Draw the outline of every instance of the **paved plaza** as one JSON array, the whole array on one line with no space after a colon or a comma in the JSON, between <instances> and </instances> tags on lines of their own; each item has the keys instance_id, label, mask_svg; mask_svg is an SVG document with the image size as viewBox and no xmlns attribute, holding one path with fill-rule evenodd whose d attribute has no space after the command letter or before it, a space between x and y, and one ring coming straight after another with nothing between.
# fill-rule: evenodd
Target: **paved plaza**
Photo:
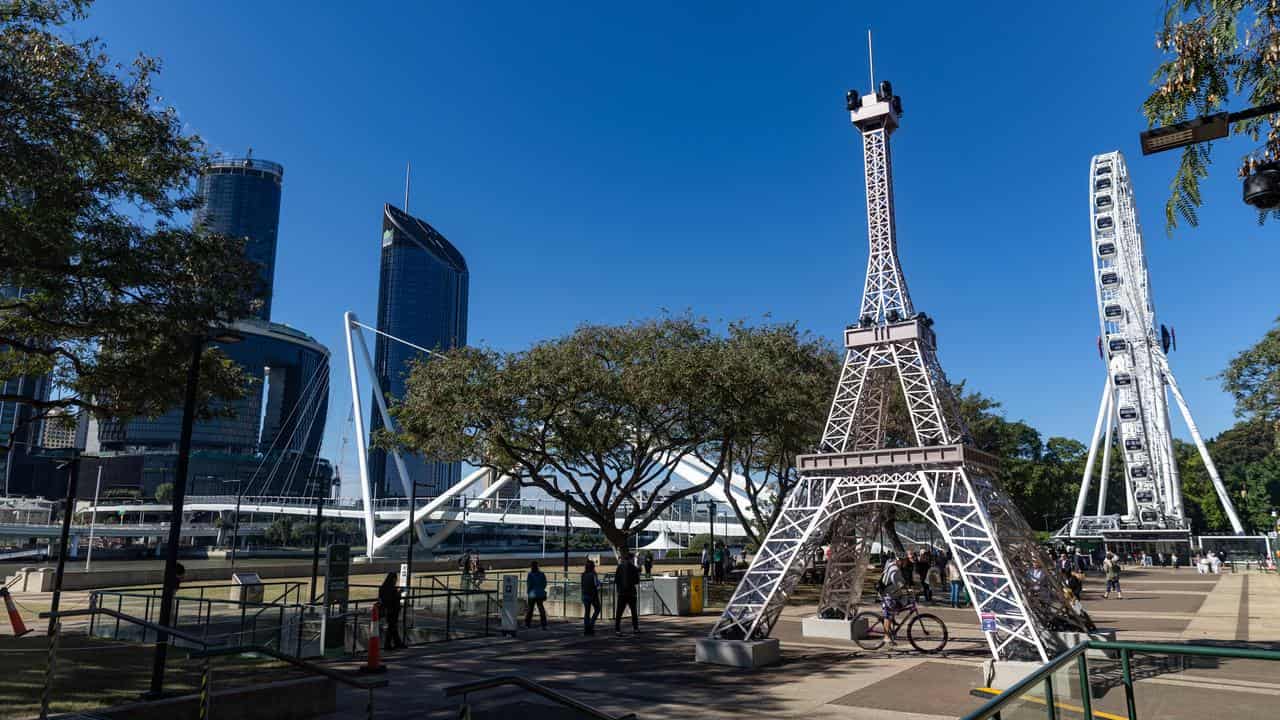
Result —
<instances>
[{"instance_id":1,"label":"paved plaza","mask_svg":"<svg viewBox=\"0 0 1280 720\"><path fill-rule=\"evenodd\" d=\"M581 637L579 623L561 623L546 631L523 631L517 640L491 638L421 648L389 654L391 686L378 692L377 717L456 718L459 701L444 696L443 688L505 674L525 676L616 716L634 711L640 718L804 717L809 718L954 718L982 704L968 693L981 682L980 664L988 655L972 611L930 607L949 624L953 639L944 656L923 656L910 650L870 653L840 641L805 641L800 632L801 620L814 606L789 606L773 634L783 641L783 663L754 671L693 663L693 643L715 622L713 613L698 617L645 619L640 636L613 637L611 626L594 638ZM1091 576L1085 595L1087 607L1100 626L1118 628L1120 640L1162 642L1226 642L1280 650L1280 576L1251 573L1201 576L1190 570L1134 569L1125 573L1125 599L1100 599L1100 581ZM1280 703L1280 667L1261 661L1172 661L1135 655L1138 709L1143 717L1206 717L1230 708L1231 718L1274 718ZM476 695L477 718L571 718L527 693L503 690ZM1094 677L1095 710L1124 713L1124 699L1117 673L1103 672ZM365 695L340 690L338 716L351 717L364 711Z\"/></svg>"}]
</instances>

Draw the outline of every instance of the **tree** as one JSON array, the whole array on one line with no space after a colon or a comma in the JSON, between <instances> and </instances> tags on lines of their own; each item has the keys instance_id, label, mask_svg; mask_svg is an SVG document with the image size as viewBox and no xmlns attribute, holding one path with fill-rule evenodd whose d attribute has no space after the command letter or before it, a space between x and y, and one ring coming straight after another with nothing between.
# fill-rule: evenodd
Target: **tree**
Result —
<instances>
[{"instance_id":1,"label":"tree","mask_svg":"<svg viewBox=\"0 0 1280 720\"><path fill-rule=\"evenodd\" d=\"M288 516L276 518L269 526L264 534L268 542L277 546L288 546L293 538L293 522Z\"/></svg>"},{"instance_id":2,"label":"tree","mask_svg":"<svg viewBox=\"0 0 1280 720\"><path fill-rule=\"evenodd\" d=\"M180 403L193 336L252 313L257 267L243 256L243 241L217 237L185 226L182 219L198 205L192 186L207 158L200 138L184 134L178 112L163 105L151 88L160 64L141 55L127 69L109 61L97 39L72 42L56 34L67 22L85 17L88 0L6 0L0 3L0 174L0 381L23 376L51 376L53 389L47 399L0 394L0 401L18 400L32 406L37 418L56 408L84 409L105 417L156 416ZM240 368L214 349L205 353L201 368L202 414L210 414L213 398L236 398L244 392L246 379Z\"/></svg>"},{"instance_id":3,"label":"tree","mask_svg":"<svg viewBox=\"0 0 1280 720\"><path fill-rule=\"evenodd\" d=\"M734 404L747 414L738 425L742 433L731 446L731 468L738 473L747 502L740 502L730 486L730 476L724 478L729 503L747 533L749 546L758 546L780 515L785 497L801 479L795 467L797 455L815 450L822 433L832 393L839 376L839 358L825 342L799 331L795 324L750 327L739 323L730 326L727 350L729 368L742 401Z\"/></svg>"},{"instance_id":4,"label":"tree","mask_svg":"<svg viewBox=\"0 0 1280 720\"><path fill-rule=\"evenodd\" d=\"M172 500L174 487L173 483L165 482L156 486L154 493L154 499L160 503L167 503Z\"/></svg>"},{"instance_id":5,"label":"tree","mask_svg":"<svg viewBox=\"0 0 1280 720\"><path fill-rule=\"evenodd\" d=\"M726 341L713 335L704 323L685 316L614 326L584 325L568 336L536 344L527 351L511 353L464 347L413 364L404 395L392 410L401 431L398 438L380 437L380 443L396 442L441 461L463 461L516 477L522 485L538 488L596 522L614 550L626 549L628 538L659 517L672 503L700 492L722 480L733 443L745 418L743 388L731 372ZM678 461L694 457L712 470L705 482L681 487L674 476Z\"/></svg>"},{"instance_id":6,"label":"tree","mask_svg":"<svg viewBox=\"0 0 1280 720\"><path fill-rule=\"evenodd\" d=\"M1152 81L1156 88L1143 104L1144 113L1151 125L1164 125L1184 121L1191 115L1207 115L1227 108L1231 99L1251 107L1280 101L1280 6L1273 0L1167 0L1163 25L1157 35L1156 46L1167 56L1157 69ZM1208 175L1210 145L1204 142L1185 146L1166 206L1166 227L1171 233L1180 217L1193 227L1198 224L1197 209L1201 206L1200 181ZM1247 174L1257 162L1280 160L1280 114L1238 122L1236 131L1247 133L1255 142L1263 138L1262 145L1242 161L1241 174ZM1260 222L1268 215L1262 212Z\"/></svg>"},{"instance_id":7,"label":"tree","mask_svg":"<svg viewBox=\"0 0 1280 720\"><path fill-rule=\"evenodd\" d=\"M1277 325L1271 328L1258 343L1237 355L1220 375L1223 388L1235 398L1235 413L1237 417L1258 419L1280 425L1280 320Z\"/></svg>"}]
</instances>

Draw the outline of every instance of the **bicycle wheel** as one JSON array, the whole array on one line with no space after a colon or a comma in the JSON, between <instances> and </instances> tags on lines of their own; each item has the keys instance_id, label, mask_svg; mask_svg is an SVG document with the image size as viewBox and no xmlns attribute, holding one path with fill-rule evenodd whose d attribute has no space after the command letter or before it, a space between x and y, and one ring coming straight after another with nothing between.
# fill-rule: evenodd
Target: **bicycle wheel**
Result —
<instances>
[{"instance_id":1,"label":"bicycle wheel","mask_svg":"<svg viewBox=\"0 0 1280 720\"><path fill-rule=\"evenodd\" d=\"M855 629L861 620L865 620L866 633L855 640L858 646L867 650L878 650L885 644L886 638L883 626L883 614L873 611L864 611L854 615L854 623Z\"/></svg>"},{"instance_id":2,"label":"bicycle wheel","mask_svg":"<svg viewBox=\"0 0 1280 720\"><path fill-rule=\"evenodd\" d=\"M938 616L925 613L916 615L909 623L907 627L907 636L910 643L916 650L925 653L934 653L941 652L945 646L949 637L946 625Z\"/></svg>"}]
</instances>

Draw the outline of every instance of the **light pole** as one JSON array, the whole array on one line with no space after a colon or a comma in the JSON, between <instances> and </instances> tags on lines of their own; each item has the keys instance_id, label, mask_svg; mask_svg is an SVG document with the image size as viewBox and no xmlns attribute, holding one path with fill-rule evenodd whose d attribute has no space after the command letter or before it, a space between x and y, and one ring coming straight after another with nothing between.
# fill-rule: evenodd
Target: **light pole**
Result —
<instances>
[{"instance_id":1,"label":"light pole","mask_svg":"<svg viewBox=\"0 0 1280 720\"><path fill-rule=\"evenodd\" d=\"M1140 141L1143 154L1147 155L1199 143L1227 137L1230 133L1230 125L1235 122L1280 112L1280 102L1258 106L1237 112L1220 112L1167 126L1154 128L1140 133ZM1247 164L1243 188L1244 202L1261 210L1268 210L1280 207L1280 162L1274 161L1255 164Z\"/></svg>"},{"instance_id":2,"label":"light pole","mask_svg":"<svg viewBox=\"0 0 1280 720\"><path fill-rule=\"evenodd\" d=\"M206 341L211 340L229 344L242 340L240 335L225 329L210 337L207 333L190 337L190 355L185 387L183 411L175 473L160 611L149 696L158 697L162 694L169 637L167 631L172 619L172 602L177 589L178 546L181 538L182 515L189 471L191 447L201 361Z\"/></svg>"},{"instance_id":3,"label":"light pole","mask_svg":"<svg viewBox=\"0 0 1280 720\"><path fill-rule=\"evenodd\" d=\"M243 477L240 471L237 469L235 480L222 480L222 484L236 483L237 487L236 496L236 501L233 519L233 526L232 545L230 557L230 566L233 573L236 566L238 547L238 534L240 522L240 515L243 492Z\"/></svg>"},{"instance_id":4,"label":"light pole","mask_svg":"<svg viewBox=\"0 0 1280 720\"><path fill-rule=\"evenodd\" d=\"M711 578L716 578L716 569L714 566L715 542L714 528L715 512L717 501L712 500L695 501L694 505L701 504L708 506L708 523L710 530L710 538L708 544L708 558L713 564Z\"/></svg>"},{"instance_id":5,"label":"light pole","mask_svg":"<svg viewBox=\"0 0 1280 720\"><path fill-rule=\"evenodd\" d=\"M313 559L310 590L310 603L314 606L316 602L317 592L317 581L322 531L324 495L320 490L319 477L315 478L316 512L314 527L313 554Z\"/></svg>"},{"instance_id":6,"label":"light pole","mask_svg":"<svg viewBox=\"0 0 1280 720\"><path fill-rule=\"evenodd\" d=\"M76 498L77 479L80 457L76 450L74 457L63 466L67 468L68 473L60 540L60 549L58 561L56 568L53 593L50 610L50 621L47 632L48 635L55 635L61 623L57 615L59 608L66 560L68 555L69 543L69 531Z\"/></svg>"}]
</instances>

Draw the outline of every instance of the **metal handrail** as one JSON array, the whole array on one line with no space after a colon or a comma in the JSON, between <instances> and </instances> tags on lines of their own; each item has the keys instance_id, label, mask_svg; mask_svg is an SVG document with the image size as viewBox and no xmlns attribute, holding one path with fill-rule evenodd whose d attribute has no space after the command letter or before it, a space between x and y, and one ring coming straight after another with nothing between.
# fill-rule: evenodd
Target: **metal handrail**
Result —
<instances>
[{"instance_id":1,"label":"metal handrail","mask_svg":"<svg viewBox=\"0 0 1280 720\"><path fill-rule=\"evenodd\" d=\"M1280 661L1280 651L1276 651L1220 646L1086 640L1059 655L1017 683L1005 690L979 708L961 718L961 720L984 720L999 716L1005 706L1018 700L1037 684L1046 683L1046 702L1052 717L1055 704L1053 699L1052 678L1054 673L1073 659L1080 663L1081 696L1085 718L1092 714L1088 688L1088 664L1084 653L1088 650L1117 651L1120 655L1129 719L1136 718L1130 662L1131 653L1250 659Z\"/></svg>"},{"instance_id":2,"label":"metal handrail","mask_svg":"<svg viewBox=\"0 0 1280 720\"><path fill-rule=\"evenodd\" d=\"M506 685L513 685L580 712L598 720L636 720L636 714L630 713L616 718L538 683L519 676L507 675L445 688L445 696L465 695L472 693L495 688Z\"/></svg>"},{"instance_id":3,"label":"metal handrail","mask_svg":"<svg viewBox=\"0 0 1280 720\"><path fill-rule=\"evenodd\" d=\"M202 648L208 648L210 644L203 639L179 630L110 609L99 607L86 608L55 612L41 612L38 617L42 619L59 619L69 617L101 614L138 625L154 631L158 634L162 632L170 636L198 645Z\"/></svg>"},{"instance_id":4,"label":"metal handrail","mask_svg":"<svg viewBox=\"0 0 1280 720\"><path fill-rule=\"evenodd\" d=\"M210 658L220 656L254 653L262 654L290 664L312 673L326 677L340 683L358 689L367 690L389 686L389 681L384 678L369 678L353 677L289 655L264 645L247 645L245 646L209 648L188 653L190 658Z\"/></svg>"}]
</instances>

